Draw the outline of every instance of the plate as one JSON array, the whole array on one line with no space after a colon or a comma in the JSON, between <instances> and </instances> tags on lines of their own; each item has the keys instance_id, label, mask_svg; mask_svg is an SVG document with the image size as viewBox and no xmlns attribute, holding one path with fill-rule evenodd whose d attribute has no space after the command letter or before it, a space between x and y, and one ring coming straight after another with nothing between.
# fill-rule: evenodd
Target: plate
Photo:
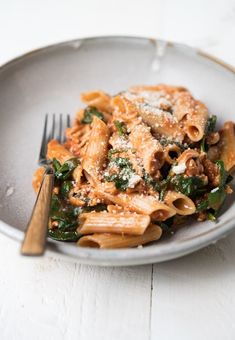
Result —
<instances>
[{"instance_id":1,"label":"plate","mask_svg":"<svg viewBox=\"0 0 235 340\"><path fill-rule=\"evenodd\" d=\"M149 84L166 83L185 86L190 89L194 96L205 102L211 113L218 115L219 123L233 118L235 103L235 71L229 66L197 50L180 44L146 38L128 37L97 37L66 42L47 47L31 52L11 61L0 68L0 135L1 157L0 196L0 230L14 239L21 240L35 200L35 196L31 186L32 175L37 166L37 162L45 113L67 113L74 115L81 104L79 98L80 93L94 89L101 89L114 94L135 84ZM227 235L235 227L235 210L232 206L233 201L231 197L227 202L222 215L216 224L212 222L195 223L183 228L170 238L139 249L105 250L79 248L74 244L48 241L48 250L78 260L79 262L97 265L134 265L157 262L173 259L195 251Z\"/></svg>"}]
</instances>

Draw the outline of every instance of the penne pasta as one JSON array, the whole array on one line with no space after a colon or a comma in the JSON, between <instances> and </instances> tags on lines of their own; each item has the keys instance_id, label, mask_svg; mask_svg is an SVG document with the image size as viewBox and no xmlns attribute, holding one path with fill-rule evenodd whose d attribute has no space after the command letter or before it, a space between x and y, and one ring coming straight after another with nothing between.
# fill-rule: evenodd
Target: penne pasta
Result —
<instances>
[{"instance_id":1,"label":"penne pasta","mask_svg":"<svg viewBox=\"0 0 235 340\"><path fill-rule=\"evenodd\" d=\"M157 140L152 137L150 130L151 129L144 125L136 125L132 130L129 137L130 141L133 146L137 151L137 155L142 159L143 166L147 173L152 175L156 174L157 170L161 168L164 162L164 156L163 149L161 145Z\"/></svg>"},{"instance_id":2,"label":"penne pasta","mask_svg":"<svg viewBox=\"0 0 235 340\"><path fill-rule=\"evenodd\" d=\"M188 91L182 91L180 92L175 94L175 98L174 96L175 101L173 113L173 114L179 122L180 121L188 115L192 116L195 110L195 105L196 105L195 101L191 95Z\"/></svg>"},{"instance_id":3,"label":"penne pasta","mask_svg":"<svg viewBox=\"0 0 235 340\"><path fill-rule=\"evenodd\" d=\"M199 157L199 155L198 151L197 151L193 149L189 149L187 150L186 150L181 154L177 160L177 163L180 164L186 164L190 159Z\"/></svg>"},{"instance_id":4,"label":"penne pasta","mask_svg":"<svg viewBox=\"0 0 235 340\"><path fill-rule=\"evenodd\" d=\"M220 131L220 139L219 146L220 154L220 158L224 163L225 169L230 172L233 172L235 169L235 140L234 123L230 121L225 123L223 127Z\"/></svg>"},{"instance_id":5,"label":"penne pasta","mask_svg":"<svg viewBox=\"0 0 235 340\"><path fill-rule=\"evenodd\" d=\"M164 153L164 157L165 161L169 164L174 164L176 160L177 159L178 159L181 154L181 150L180 147L175 144L169 144L169 145L165 147Z\"/></svg>"},{"instance_id":6,"label":"penne pasta","mask_svg":"<svg viewBox=\"0 0 235 340\"><path fill-rule=\"evenodd\" d=\"M126 234L135 235L141 235L144 233L150 222L150 217L147 215L142 215L134 213L125 212L119 213L97 212L92 212L90 213L84 213L80 215L80 225L77 231L81 234L104 233Z\"/></svg>"},{"instance_id":7,"label":"penne pasta","mask_svg":"<svg viewBox=\"0 0 235 340\"><path fill-rule=\"evenodd\" d=\"M96 189L95 194L99 197L104 199L108 202L112 202L119 205L124 207L131 211L152 216L154 220L164 221L169 218L175 215L175 210L170 208L165 204L152 196L146 196L134 193L128 194L121 193L114 195L108 193L98 189Z\"/></svg>"},{"instance_id":8,"label":"penne pasta","mask_svg":"<svg viewBox=\"0 0 235 340\"><path fill-rule=\"evenodd\" d=\"M170 207L175 210L176 213L180 215L191 215L195 213L196 209L194 202L188 197L185 195L179 192L172 191L168 191L165 197L165 203Z\"/></svg>"},{"instance_id":9,"label":"penne pasta","mask_svg":"<svg viewBox=\"0 0 235 340\"><path fill-rule=\"evenodd\" d=\"M66 161L72 158L74 158L74 155L62 145L56 140L52 140L48 143L47 150L47 158L51 160L54 158L55 158L62 164Z\"/></svg>"},{"instance_id":10,"label":"penne pasta","mask_svg":"<svg viewBox=\"0 0 235 340\"><path fill-rule=\"evenodd\" d=\"M190 113L187 114L187 118L185 124L185 131L188 136L193 142L197 142L201 140L203 137L208 117L208 111L205 105L201 102L197 101L194 112Z\"/></svg>"},{"instance_id":11,"label":"penne pasta","mask_svg":"<svg viewBox=\"0 0 235 340\"><path fill-rule=\"evenodd\" d=\"M182 141L184 137L184 132L180 127L178 123L171 114L162 112L157 110L152 111L154 110L150 107L142 105L140 112L140 115L145 123L150 126L153 132L157 134L168 138L173 140Z\"/></svg>"},{"instance_id":12,"label":"penne pasta","mask_svg":"<svg viewBox=\"0 0 235 340\"><path fill-rule=\"evenodd\" d=\"M82 94L81 95L81 101L88 105L88 106L95 107L100 110L103 111L110 112L111 110L111 105L110 103L111 97L102 91L89 91L91 92L86 92Z\"/></svg>"},{"instance_id":13,"label":"penne pasta","mask_svg":"<svg viewBox=\"0 0 235 340\"><path fill-rule=\"evenodd\" d=\"M103 121L98 118L94 116L92 124L92 128L91 135L89 140L84 158L82 163L82 167L86 174L89 181L94 184L100 181L100 174L104 167L107 155L108 149L109 131L107 125Z\"/></svg>"},{"instance_id":14,"label":"penne pasta","mask_svg":"<svg viewBox=\"0 0 235 340\"><path fill-rule=\"evenodd\" d=\"M105 233L103 234L95 234L81 237L78 242L78 245L84 247L89 247L105 249L124 248L134 247L158 240L162 234L162 230L159 226L155 225L150 225L147 229L143 235L118 235Z\"/></svg>"}]
</instances>

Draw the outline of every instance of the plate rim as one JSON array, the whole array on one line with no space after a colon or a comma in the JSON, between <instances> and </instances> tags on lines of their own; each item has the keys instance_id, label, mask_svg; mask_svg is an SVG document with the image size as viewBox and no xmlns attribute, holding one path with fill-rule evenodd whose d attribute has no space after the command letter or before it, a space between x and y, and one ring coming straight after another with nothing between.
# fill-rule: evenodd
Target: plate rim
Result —
<instances>
[{"instance_id":1,"label":"plate rim","mask_svg":"<svg viewBox=\"0 0 235 340\"><path fill-rule=\"evenodd\" d=\"M234 217L231 217L222 223L225 224L221 230L221 226L213 228L213 230L208 231L188 240L180 250L177 245L181 242L174 243L168 245L171 251L162 250L159 253L157 247L148 247L141 249L125 249L105 250L89 248L77 248L76 255L74 251L69 251L69 248L74 249L74 247L70 247L66 244L53 241L48 242L46 254L53 254L75 260L82 263L105 266L116 266L137 265L161 262L178 258L194 252L207 246L228 235L235 228ZM214 63L235 74L235 67L220 59L199 49L186 44L155 38L150 38L145 36L111 35L106 35L102 36L91 36L68 40L43 46L24 53L0 65L0 74L16 63L23 61L29 57L64 46L71 46L79 42L98 40L126 40L148 41L154 44L161 42L173 47L184 48ZM0 220L0 232L13 239L19 242L23 239L24 232Z\"/></svg>"}]
</instances>

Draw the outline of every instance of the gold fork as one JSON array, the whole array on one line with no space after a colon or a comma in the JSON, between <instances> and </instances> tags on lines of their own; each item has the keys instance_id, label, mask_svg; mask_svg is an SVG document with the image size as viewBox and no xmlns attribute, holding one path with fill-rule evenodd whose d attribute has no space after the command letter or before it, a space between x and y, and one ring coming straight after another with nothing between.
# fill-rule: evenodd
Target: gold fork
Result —
<instances>
[{"instance_id":1,"label":"gold fork","mask_svg":"<svg viewBox=\"0 0 235 340\"><path fill-rule=\"evenodd\" d=\"M59 122L56 122L56 115L52 114L52 125L50 131L48 128L48 124L49 116L46 114L40 152L38 162L39 165L45 167L43 178L32 213L31 217L29 221L21 248L21 255L38 256L43 255L45 249L48 224L51 200L54 180L54 171L50 161L46 157L47 149L47 145L50 140L56 138L62 144L65 140L65 136L64 134L65 128L70 126L70 119L69 115L64 116L60 113L59 117ZM58 126L57 136L55 138L56 128Z\"/></svg>"}]
</instances>

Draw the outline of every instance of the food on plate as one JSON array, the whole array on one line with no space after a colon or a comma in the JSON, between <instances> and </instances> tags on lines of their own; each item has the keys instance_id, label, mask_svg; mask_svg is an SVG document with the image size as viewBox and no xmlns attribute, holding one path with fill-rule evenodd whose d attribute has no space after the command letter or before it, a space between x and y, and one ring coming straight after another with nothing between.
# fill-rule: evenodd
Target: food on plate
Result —
<instances>
[{"instance_id":1,"label":"food on plate","mask_svg":"<svg viewBox=\"0 0 235 340\"><path fill-rule=\"evenodd\" d=\"M232 179L231 174L235 167L235 138L233 122L225 122L220 130L216 130L216 115L210 115L205 104L194 98L186 88L160 84L155 86L136 86L112 96L100 91L87 92L80 96L86 107L77 113L72 127L66 130L66 141L63 145L52 139L48 144L47 156L53 166L55 180L52 198L48 231L48 236L56 240L77 242L78 246L101 248L123 248L140 246L160 239L163 235L175 232L180 225L189 221L189 215L200 221L216 220L227 195L233 193L229 183ZM33 188L38 191L43 176L43 170L38 168L33 179Z\"/></svg>"}]
</instances>

